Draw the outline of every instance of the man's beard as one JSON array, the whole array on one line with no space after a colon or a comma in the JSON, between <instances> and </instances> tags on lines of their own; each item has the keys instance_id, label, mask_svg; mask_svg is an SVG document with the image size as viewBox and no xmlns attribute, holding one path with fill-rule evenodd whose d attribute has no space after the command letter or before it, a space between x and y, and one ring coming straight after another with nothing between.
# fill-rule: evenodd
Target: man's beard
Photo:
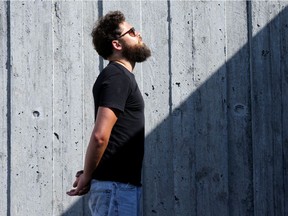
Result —
<instances>
[{"instance_id":1,"label":"man's beard","mask_svg":"<svg viewBox=\"0 0 288 216\"><path fill-rule=\"evenodd\" d=\"M151 56L151 52L149 48L144 43L140 44L137 44L133 46L129 45L125 42L123 41L122 45L123 49L122 53L123 57L127 59L128 61L133 62L138 62L136 63L144 62L147 58Z\"/></svg>"}]
</instances>

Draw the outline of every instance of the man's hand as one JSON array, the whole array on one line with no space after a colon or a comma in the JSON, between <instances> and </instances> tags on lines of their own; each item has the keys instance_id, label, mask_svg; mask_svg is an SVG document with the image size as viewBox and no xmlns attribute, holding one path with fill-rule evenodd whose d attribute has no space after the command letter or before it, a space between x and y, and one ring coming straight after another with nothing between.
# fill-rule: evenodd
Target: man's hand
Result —
<instances>
[{"instance_id":1,"label":"man's hand","mask_svg":"<svg viewBox=\"0 0 288 216\"><path fill-rule=\"evenodd\" d=\"M68 194L66 195L73 196L80 196L84 195L89 192L90 189L91 177L89 177L84 174L83 175L83 171L78 171L76 175L76 179L73 185L73 187L76 189L72 189L66 193Z\"/></svg>"}]
</instances>

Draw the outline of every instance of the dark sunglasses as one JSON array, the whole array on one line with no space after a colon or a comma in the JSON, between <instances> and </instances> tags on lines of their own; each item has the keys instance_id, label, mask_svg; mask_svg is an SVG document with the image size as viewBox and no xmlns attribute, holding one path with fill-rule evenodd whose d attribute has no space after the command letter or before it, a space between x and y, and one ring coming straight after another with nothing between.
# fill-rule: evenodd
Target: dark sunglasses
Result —
<instances>
[{"instance_id":1,"label":"dark sunglasses","mask_svg":"<svg viewBox=\"0 0 288 216\"><path fill-rule=\"evenodd\" d=\"M126 35L127 34L128 34L132 37L135 37L136 35L135 28L133 27L126 32L119 36L118 39Z\"/></svg>"}]
</instances>

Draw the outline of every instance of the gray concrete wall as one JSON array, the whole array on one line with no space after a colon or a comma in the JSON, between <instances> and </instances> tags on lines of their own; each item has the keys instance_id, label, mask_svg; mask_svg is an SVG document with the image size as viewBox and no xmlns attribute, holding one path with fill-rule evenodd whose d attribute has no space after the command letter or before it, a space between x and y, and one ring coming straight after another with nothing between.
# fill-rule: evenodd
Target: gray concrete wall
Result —
<instances>
[{"instance_id":1,"label":"gray concrete wall","mask_svg":"<svg viewBox=\"0 0 288 216\"><path fill-rule=\"evenodd\" d=\"M143 211L145 216L219 216L236 216L253 215L288 216L288 101L288 1L182 1L178 0L152 1L48 1L0 1L0 90L1 111L0 116L0 191L2 195L0 202L0 215L18 216L49 215L90 215L87 206L87 197L72 198L65 195L74 179L75 171L82 168L84 155L93 124L93 111L92 86L100 70L107 63L98 57L92 46L89 34L97 18L111 10L120 10L125 13L128 21L141 31L144 40L152 49L153 55L146 63L136 66L135 74L146 103L146 143L143 173Z\"/></svg>"}]
</instances>

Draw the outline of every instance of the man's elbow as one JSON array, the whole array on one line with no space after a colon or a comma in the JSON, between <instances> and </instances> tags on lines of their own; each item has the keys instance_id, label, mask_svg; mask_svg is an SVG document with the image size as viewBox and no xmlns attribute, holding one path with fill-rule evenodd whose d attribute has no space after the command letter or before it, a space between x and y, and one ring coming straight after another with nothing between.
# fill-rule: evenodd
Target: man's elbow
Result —
<instances>
[{"instance_id":1,"label":"man's elbow","mask_svg":"<svg viewBox=\"0 0 288 216\"><path fill-rule=\"evenodd\" d=\"M109 139L108 136L103 135L105 134L98 133L94 133L94 140L97 147L105 147L107 144Z\"/></svg>"}]
</instances>

